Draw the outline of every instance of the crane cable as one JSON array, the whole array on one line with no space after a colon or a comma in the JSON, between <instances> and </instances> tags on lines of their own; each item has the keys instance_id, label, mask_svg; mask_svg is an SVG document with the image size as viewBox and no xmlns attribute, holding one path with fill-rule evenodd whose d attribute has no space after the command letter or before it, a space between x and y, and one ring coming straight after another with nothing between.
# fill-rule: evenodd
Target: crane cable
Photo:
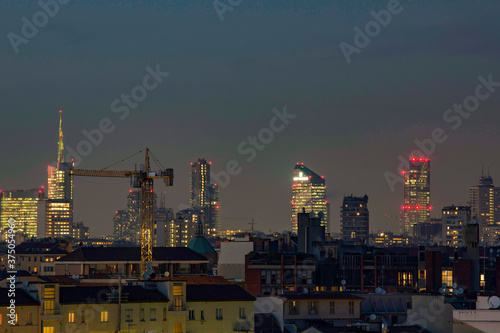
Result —
<instances>
[{"instance_id":1,"label":"crane cable","mask_svg":"<svg viewBox=\"0 0 500 333\"><path fill-rule=\"evenodd\" d=\"M148 148L144 148L146 149L143 149L137 152L132 155L121 160L113 164L99 170L100 171L106 170L107 169L111 167L128 159L146 150Z\"/></svg>"}]
</instances>

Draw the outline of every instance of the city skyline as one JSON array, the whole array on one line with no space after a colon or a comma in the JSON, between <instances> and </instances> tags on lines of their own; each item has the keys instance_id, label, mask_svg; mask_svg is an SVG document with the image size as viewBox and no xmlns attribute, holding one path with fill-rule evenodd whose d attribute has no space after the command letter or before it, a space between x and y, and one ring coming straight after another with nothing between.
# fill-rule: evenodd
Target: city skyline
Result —
<instances>
[{"instance_id":1,"label":"city skyline","mask_svg":"<svg viewBox=\"0 0 500 333\"><path fill-rule=\"evenodd\" d=\"M339 43L353 44L354 27L363 27L374 18L369 12L385 7L371 2L337 3L270 2L262 5L244 2L220 22L211 3L197 4L176 3L135 6L112 1L108 4L76 1L62 7L55 17L15 53L7 37L0 44L3 76L4 106L0 136L4 161L0 167L0 190L35 188L46 184L46 167L57 158L57 110L64 109L65 145L77 152L78 144L94 133L89 155L80 157L80 168L100 169L148 146L163 164L177 171L174 187L166 190L167 205L176 210L187 204L189 175L186 165L202 156L212 161L215 174L227 170L227 163L235 159L243 170L220 189L222 215L263 219L255 227L264 231L289 229L290 166L301 161L328 178L327 198L335 214L345 194L370 196L370 228L399 231L399 222L384 215L399 215L403 182L394 182L394 192L385 177L386 171L399 176L400 155L406 157L419 148L433 160L432 202L436 215L443 206L468 204L468 188L477 184L482 164L490 167L492 179L499 179L500 158L494 152L500 149L499 116L500 95L498 91L500 44L495 29L500 4L485 2L461 3L404 3L402 12L347 64ZM83 219L95 236L112 234L114 214L129 189L127 180L75 179L75 221ZM274 107L281 112L285 106L289 115L295 115L262 150L253 147L255 154L240 154L238 148L265 128L270 128ZM1 3L5 18L0 28L4 35L21 32L24 16L30 18L41 9L37 4ZM140 87L148 74L147 84L157 88L147 91L147 98L132 107L121 101L121 94L130 95L134 87ZM483 82L493 82L478 91L488 95L474 112L455 111L454 105L465 103ZM340 231L339 219L332 213L332 231ZM248 228L245 222L234 222L234 228ZM94 130L103 127L106 131L100 139Z\"/></svg>"}]
</instances>

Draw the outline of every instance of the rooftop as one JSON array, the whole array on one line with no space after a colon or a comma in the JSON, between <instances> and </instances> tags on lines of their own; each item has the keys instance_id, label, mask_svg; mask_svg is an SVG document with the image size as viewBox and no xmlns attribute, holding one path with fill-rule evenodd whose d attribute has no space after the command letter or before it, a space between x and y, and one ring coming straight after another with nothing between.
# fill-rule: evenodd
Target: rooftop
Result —
<instances>
[{"instance_id":1,"label":"rooftop","mask_svg":"<svg viewBox=\"0 0 500 333\"><path fill-rule=\"evenodd\" d=\"M140 247L103 247L101 248L87 247L77 249L56 261L58 262L79 261L113 261L117 262L130 261L140 262ZM186 247L155 247L153 250L153 260L158 261L199 261L208 262L207 258Z\"/></svg>"},{"instance_id":2,"label":"rooftop","mask_svg":"<svg viewBox=\"0 0 500 333\"><path fill-rule=\"evenodd\" d=\"M193 301L254 301L256 297L254 297L241 287L237 285L232 284L216 285L201 284L197 285L189 284L185 287L187 288L186 299L188 302Z\"/></svg>"}]
</instances>

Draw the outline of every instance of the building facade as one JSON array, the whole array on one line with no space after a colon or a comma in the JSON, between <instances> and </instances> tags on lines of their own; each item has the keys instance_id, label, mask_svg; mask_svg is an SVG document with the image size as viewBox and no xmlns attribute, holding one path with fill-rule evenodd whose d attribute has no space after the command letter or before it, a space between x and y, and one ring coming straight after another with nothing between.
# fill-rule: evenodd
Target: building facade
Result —
<instances>
[{"instance_id":1,"label":"building facade","mask_svg":"<svg viewBox=\"0 0 500 333\"><path fill-rule=\"evenodd\" d=\"M16 223L16 230L22 232L25 238L37 237L38 230L37 225L39 211L38 206L41 201L45 198L45 193L43 185L41 188L28 189L24 190L4 191L0 191L0 215L1 229L3 230L8 229L8 222L10 219L14 219Z\"/></svg>"},{"instance_id":2,"label":"building facade","mask_svg":"<svg viewBox=\"0 0 500 333\"><path fill-rule=\"evenodd\" d=\"M456 247L463 245L462 236L462 230L465 225L471 220L471 208L467 206L453 206L447 206L442 209L442 229L443 245L447 246Z\"/></svg>"},{"instance_id":3,"label":"building facade","mask_svg":"<svg viewBox=\"0 0 500 333\"><path fill-rule=\"evenodd\" d=\"M493 180L491 176L486 176L482 175L479 180L479 184L469 189L469 201L471 209L471 217L477 220L480 226L480 230L481 240L490 243L494 243L500 235L500 210L498 206L500 205L500 188L493 185Z\"/></svg>"},{"instance_id":4,"label":"building facade","mask_svg":"<svg viewBox=\"0 0 500 333\"><path fill-rule=\"evenodd\" d=\"M404 178L404 202L402 207L403 213L403 232L410 236L413 232L413 226L418 223L422 223L428 221L430 218L430 212L432 208L430 204L430 161L428 158L412 156L409 160L409 170L401 170Z\"/></svg>"},{"instance_id":5,"label":"building facade","mask_svg":"<svg viewBox=\"0 0 500 333\"><path fill-rule=\"evenodd\" d=\"M324 226L326 232L330 232L329 207L326 197L326 186L324 177L320 176L309 169L302 163L297 163L293 171L292 197L291 204L291 224L292 232L298 233L298 219L297 214L301 213L304 208L307 212L311 212L321 218L321 226Z\"/></svg>"},{"instance_id":6,"label":"building facade","mask_svg":"<svg viewBox=\"0 0 500 333\"><path fill-rule=\"evenodd\" d=\"M366 195L362 197L354 197L352 195L344 197L340 215L341 219L341 234L343 239L362 239L368 241L369 237L369 212L367 206L368 196Z\"/></svg>"},{"instance_id":7,"label":"building facade","mask_svg":"<svg viewBox=\"0 0 500 333\"><path fill-rule=\"evenodd\" d=\"M192 210L197 210L205 212L204 229L208 235L213 235L215 236L220 229L220 207L219 188L217 184L211 183L210 178L211 162L207 162L205 158L200 158L197 162L191 163L190 191L189 204L189 208Z\"/></svg>"}]
</instances>

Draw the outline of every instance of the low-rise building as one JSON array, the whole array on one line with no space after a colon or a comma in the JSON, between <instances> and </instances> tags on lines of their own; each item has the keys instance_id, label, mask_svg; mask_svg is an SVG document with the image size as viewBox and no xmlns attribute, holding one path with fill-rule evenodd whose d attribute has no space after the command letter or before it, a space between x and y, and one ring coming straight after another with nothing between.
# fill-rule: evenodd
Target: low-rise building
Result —
<instances>
[{"instance_id":1,"label":"low-rise building","mask_svg":"<svg viewBox=\"0 0 500 333\"><path fill-rule=\"evenodd\" d=\"M120 276L128 278L139 277L140 273L140 247L134 247L86 248L84 247L75 250L55 262L55 269L56 275L81 275L85 276L97 274L105 274L109 276ZM158 277L166 274L171 277L187 275L207 275L208 259L202 255L186 247L155 247L153 250L153 269Z\"/></svg>"}]
</instances>

